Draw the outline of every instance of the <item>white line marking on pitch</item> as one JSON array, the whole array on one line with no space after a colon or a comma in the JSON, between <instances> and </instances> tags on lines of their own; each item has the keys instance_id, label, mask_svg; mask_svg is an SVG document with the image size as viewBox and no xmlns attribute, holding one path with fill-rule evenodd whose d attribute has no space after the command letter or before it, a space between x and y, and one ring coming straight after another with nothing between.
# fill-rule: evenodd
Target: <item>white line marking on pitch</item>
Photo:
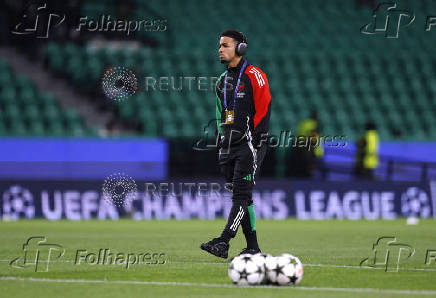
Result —
<instances>
[{"instance_id":1,"label":"white line marking on pitch","mask_svg":"<svg viewBox=\"0 0 436 298\"><path fill-rule=\"evenodd\" d=\"M241 288L235 285L227 284L197 283L187 282L170 282L148 281L134 281L112 280L114 281L106 280L96 280L74 279L58 279L36 278L25 278L10 276L1 276L0 280L7 281L23 281L38 282L61 283L75 283L114 284L137 285L148 285L171 286L203 287L220 288ZM272 289L290 289L297 290L320 291L346 292L369 293L399 294L406 295L436 295L436 291L428 290L404 290L386 289L364 288L351 288L317 287L306 287L302 286L292 287L264 286L255 286L253 287L246 287L244 288L261 289L265 288Z\"/></svg>"},{"instance_id":2,"label":"white line marking on pitch","mask_svg":"<svg viewBox=\"0 0 436 298\"><path fill-rule=\"evenodd\" d=\"M362 269L368 269L383 270L386 268L379 267L359 266L347 265L325 264L311 264L303 263L303 266L312 267L322 267L337 268L341 268ZM167 263L180 264L211 264L209 265L218 264L222 264L227 265L230 263L212 262L196 262L194 261L190 262L186 262L170 261ZM436 272L436 268L399 268L400 272L401 270L410 271L425 271Z\"/></svg>"},{"instance_id":3,"label":"white line marking on pitch","mask_svg":"<svg viewBox=\"0 0 436 298\"><path fill-rule=\"evenodd\" d=\"M385 268L381 267L358 266L348 265L326 264L307 264L307 263L303 266L312 267L340 268L361 269L385 270ZM182 261L167 261L166 265L167 264L189 264L212 265L229 265L229 263L223 262L189 261L184 262ZM436 268L400 268L399 271L417 271L436 272ZM53 260L55 261L50 261L50 263L74 263L74 260ZM11 260L0 260L0 263L9 263ZM105 265L120 266L125 264L107 264ZM45 263L48 261L40 260L41 263ZM131 264L134 265L136 264Z\"/></svg>"}]
</instances>

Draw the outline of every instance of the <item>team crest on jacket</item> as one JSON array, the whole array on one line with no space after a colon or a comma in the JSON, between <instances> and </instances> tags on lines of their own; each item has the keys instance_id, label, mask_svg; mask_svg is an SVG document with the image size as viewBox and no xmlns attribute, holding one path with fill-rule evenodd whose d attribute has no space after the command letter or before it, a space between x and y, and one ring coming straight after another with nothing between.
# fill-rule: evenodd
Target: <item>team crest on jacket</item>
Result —
<instances>
[{"instance_id":1,"label":"team crest on jacket","mask_svg":"<svg viewBox=\"0 0 436 298\"><path fill-rule=\"evenodd\" d=\"M245 87L244 81L243 83L242 81L238 87L237 98L243 98L245 96L245 92L243 92Z\"/></svg>"},{"instance_id":2,"label":"team crest on jacket","mask_svg":"<svg viewBox=\"0 0 436 298\"><path fill-rule=\"evenodd\" d=\"M238 92L242 92L243 91L245 87L245 83L243 82L242 81L238 87Z\"/></svg>"}]
</instances>

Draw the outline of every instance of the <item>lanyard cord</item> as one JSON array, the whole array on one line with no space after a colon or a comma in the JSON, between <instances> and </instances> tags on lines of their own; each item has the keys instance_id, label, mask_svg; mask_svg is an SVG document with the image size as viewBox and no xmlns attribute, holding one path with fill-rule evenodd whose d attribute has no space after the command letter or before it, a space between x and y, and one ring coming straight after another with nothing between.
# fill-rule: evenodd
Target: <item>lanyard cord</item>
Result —
<instances>
[{"instance_id":1,"label":"lanyard cord","mask_svg":"<svg viewBox=\"0 0 436 298\"><path fill-rule=\"evenodd\" d=\"M241 77L246 67L247 63L247 61L244 61L243 67L242 65L238 78L237 83L237 84L235 88L234 95L234 100L233 109L235 109L236 103L237 93L240 82ZM227 82L227 77L228 71L226 71L224 82L224 106L227 110L227 94L226 90Z\"/></svg>"}]
</instances>

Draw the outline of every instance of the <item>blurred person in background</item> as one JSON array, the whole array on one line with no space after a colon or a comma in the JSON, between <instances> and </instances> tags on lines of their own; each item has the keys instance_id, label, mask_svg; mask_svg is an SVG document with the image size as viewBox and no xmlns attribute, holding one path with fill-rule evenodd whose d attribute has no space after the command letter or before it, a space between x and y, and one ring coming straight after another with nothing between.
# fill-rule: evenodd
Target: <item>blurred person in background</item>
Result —
<instances>
[{"instance_id":1,"label":"blurred person in background","mask_svg":"<svg viewBox=\"0 0 436 298\"><path fill-rule=\"evenodd\" d=\"M370 180L374 179L374 170L378 167L379 161L378 151L379 149L379 136L374 123L368 122L365 126L365 131L364 135L360 137L356 144L357 150L355 161L355 174L357 178L362 179L366 179Z\"/></svg>"},{"instance_id":2,"label":"blurred person in background","mask_svg":"<svg viewBox=\"0 0 436 298\"><path fill-rule=\"evenodd\" d=\"M320 132L317 112L313 110L308 118L300 122L297 131L297 137L299 138L303 137L307 140L317 140L317 147L312 141L312 144L307 144L303 146L299 146L298 142L291 152L290 167L289 167L291 176L301 178L313 178L316 168L321 164L324 154L324 150L319 140Z\"/></svg>"}]
</instances>

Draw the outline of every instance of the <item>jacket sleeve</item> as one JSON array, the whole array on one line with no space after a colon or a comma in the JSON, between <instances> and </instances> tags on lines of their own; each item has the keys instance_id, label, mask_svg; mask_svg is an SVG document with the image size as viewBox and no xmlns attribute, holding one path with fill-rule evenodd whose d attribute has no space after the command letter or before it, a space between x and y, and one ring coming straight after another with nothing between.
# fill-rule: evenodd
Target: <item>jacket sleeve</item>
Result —
<instances>
[{"instance_id":1,"label":"jacket sleeve","mask_svg":"<svg viewBox=\"0 0 436 298\"><path fill-rule=\"evenodd\" d=\"M223 134L221 126L222 110L222 105L220 100L218 96L217 95L216 104L216 119L217 131L219 135L223 135Z\"/></svg>"},{"instance_id":2,"label":"jacket sleeve","mask_svg":"<svg viewBox=\"0 0 436 298\"><path fill-rule=\"evenodd\" d=\"M215 87L216 97L216 118L217 130L217 134L222 135L223 135L222 129L221 126L221 122L223 110L223 106L222 105L221 100L218 93L219 91L220 82L222 78L225 73L222 73L218 79Z\"/></svg>"},{"instance_id":3,"label":"jacket sleeve","mask_svg":"<svg viewBox=\"0 0 436 298\"><path fill-rule=\"evenodd\" d=\"M269 124L271 108L271 98L268 81L266 75L256 67L252 67L248 72L250 79L252 87L253 99L255 111L254 113L253 120L254 129L252 142L255 148L259 147L262 139L266 142L267 135L269 128Z\"/></svg>"}]
</instances>

